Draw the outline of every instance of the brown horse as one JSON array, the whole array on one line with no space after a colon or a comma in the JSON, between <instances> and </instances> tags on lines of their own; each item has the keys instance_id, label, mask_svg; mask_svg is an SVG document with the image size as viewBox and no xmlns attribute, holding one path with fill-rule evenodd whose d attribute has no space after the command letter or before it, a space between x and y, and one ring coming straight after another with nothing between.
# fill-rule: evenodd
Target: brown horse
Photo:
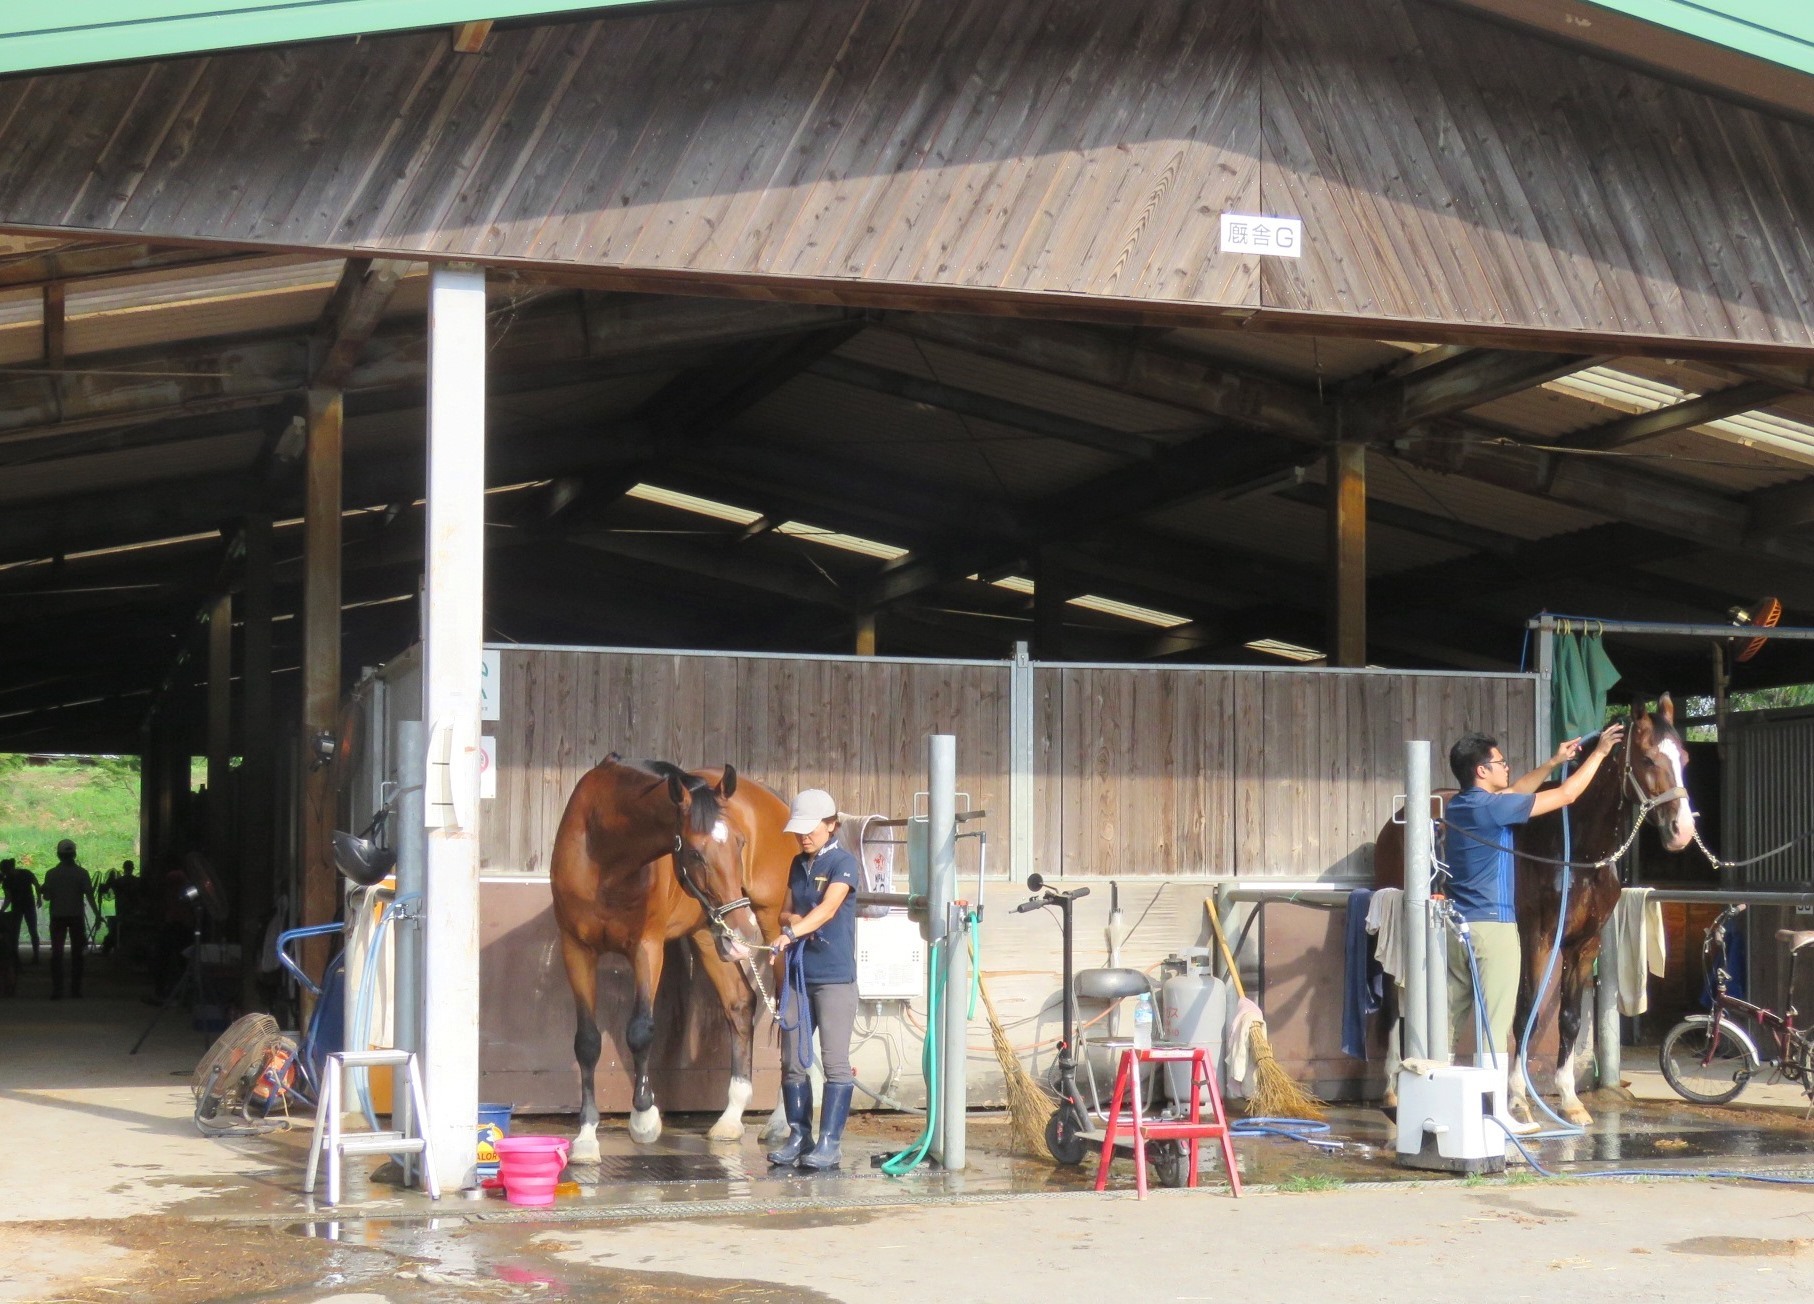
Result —
<instances>
[{"instance_id":1,"label":"brown horse","mask_svg":"<svg viewBox=\"0 0 1814 1304\"><path fill-rule=\"evenodd\" d=\"M783 833L787 804L759 783L739 783L733 767L693 774L662 761L622 761L614 752L581 778L569 799L554 842L550 887L567 976L574 996L577 1026L574 1046L582 1086L581 1128L572 1150L573 1161L598 1161L595 1071L602 1047L595 1006L600 952L616 952L631 963L636 990L625 1039L635 1064L630 1136L641 1144L655 1141L662 1128L649 1077L649 1052L655 1036L654 1007L668 941L690 936L722 1004L734 1044L726 1109L707 1134L715 1140L733 1140L743 1135L742 1115L752 1092L752 1055L756 1001L750 982L768 964L760 946L779 934L779 917L794 849Z\"/></svg>"},{"instance_id":2,"label":"brown horse","mask_svg":"<svg viewBox=\"0 0 1814 1304\"><path fill-rule=\"evenodd\" d=\"M1591 1121L1575 1091L1592 1044L1578 1036L1602 928L1617 904L1622 887L1617 866L1582 867L1619 851L1636 820L1650 817L1669 851L1683 850L1694 837L1694 817L1684 785L1688 751L1675 727L1673 700L1663 693L1654 714L1637 702L1624 742L1610 753L1581 797L1567 809L1570 837L1568 860L1574 861L1558 971L1560 997L1556 1083L1564 1117L1582 1126ZM1516 907L1523 963L1513 1028L1514 1040L1521 1039L1555 942L1560 895L1560 867L1522 858L1517 863ZM1516 852L1558 861L1563 858L1562 812L1536 818L1513 832ZM1403 886L1403 827L1388 821L1375 846L1375 886ZM1513 1108L1522 1118L1530 1117L1522 1075L1514 1071L1509 1085Z\"/></svg>"}]
</instances>

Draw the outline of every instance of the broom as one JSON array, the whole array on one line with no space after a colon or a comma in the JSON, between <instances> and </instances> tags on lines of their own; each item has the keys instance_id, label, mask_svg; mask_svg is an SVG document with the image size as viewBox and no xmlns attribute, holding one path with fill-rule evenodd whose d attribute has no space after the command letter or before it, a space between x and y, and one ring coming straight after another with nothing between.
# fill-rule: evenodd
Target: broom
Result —
<instances>
[{"instance_id":1,"label":"broom","mask_svg":"<svg viewBox=\"0 0 1814 1304\"><path fill-rule=\"evenodd\" d=\"M977 970L978 987L989 1025L994 1052L1003 1075L1011 1126L1011 1151L1033 1158L1046 1155L1045 1127L1056 1109L1056 1100L1033 1079L1022 1065L1002 1025L986 984Z\"/></svg>"},{"instance_id":2,"label":"broom","mask_svg":"<svg viewBox=\"0 0 1814 1304\"><path fill-rule=\"evenodd\" d=\"M1319 1120L1325 1117L1325 1106L1320 1100L1303 1089L1278 1063L1274 1055L1263 1020L1255 1020L1249 1027L1249 1052L1254 1061L1256 1088L1246 1103L1249 1116ZM1225 938L1214 897L1205 897L1205 904L1212 931L1238 997L1246 998L1238 966Z\"/></svg>"}]
</instances>

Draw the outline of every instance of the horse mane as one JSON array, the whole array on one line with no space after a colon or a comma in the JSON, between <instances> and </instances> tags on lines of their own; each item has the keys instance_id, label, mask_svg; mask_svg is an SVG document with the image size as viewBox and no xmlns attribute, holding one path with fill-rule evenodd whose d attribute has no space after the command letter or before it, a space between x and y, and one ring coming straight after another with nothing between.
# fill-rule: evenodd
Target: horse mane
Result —
<instances>
[{"instance_id":1,"label":"horse mane","mask_svg":"<svg viewBox=\"0 0 1814 1304\"><path fill-rule=\"evenodd\" d=\"M663 784L676 778L683 784L691 799L688 811L688 823L692 832L703 834L710 834L722 817L722 807L716 790L704 779L668 761L653 759L625 760L612 753L604 759L608 762L648 772Z\"/></svg>"}]
</instances>

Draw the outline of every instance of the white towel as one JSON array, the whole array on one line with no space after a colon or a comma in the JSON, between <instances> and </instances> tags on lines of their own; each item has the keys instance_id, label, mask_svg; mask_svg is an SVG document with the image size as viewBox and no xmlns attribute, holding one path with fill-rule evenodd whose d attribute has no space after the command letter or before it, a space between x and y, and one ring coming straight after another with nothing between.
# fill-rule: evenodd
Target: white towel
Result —
<instances>
[{"instance_id":1,"label":"white towel","mask_svg":"<svg viewBox=\"0 0 1814 1304\"><path fill-rule=\"evenodd\" d=\"M1265 1019L1260 1007L1249 998L1239 998L1233 1017L1228 1021L1226 1034L1228 1074L1224 1086L1226 1095L1242 1098L1251 1097L1257 1085L1258 1062L1250 1056L1251 1029L1256 1026L1265 1028Z\"/></svg>"},{"instance_id":2,"label":"white towel","mask_svg":"<svg viewBox=\"0 0 1814 1304\"><path fill-rule=\"evenodd\" d=\"M1652 974L1662 976L1666 971L1666 941L1660 902L1651 899L1651 888L1631 887L1623 890L1612 916L1617 948L1617 978L1620 1012L1628 1017L1643 1014L1648 1008L1647 977Z\"/></svg>"},{"instance_id":3,"label":"white towel","mask_svg":"<svg viewBox=\"0 0 1814 1304\"><path fill-rule=\"evenodd\" d=\"M1403 986L1406 967L1402 929L1404 915L1402 889L1389 887L1376 890L1371 900L1365 925L1368 932L1376 935L1375 955L1382 968L1398 985Z\"/></svg>"}]
</instances>

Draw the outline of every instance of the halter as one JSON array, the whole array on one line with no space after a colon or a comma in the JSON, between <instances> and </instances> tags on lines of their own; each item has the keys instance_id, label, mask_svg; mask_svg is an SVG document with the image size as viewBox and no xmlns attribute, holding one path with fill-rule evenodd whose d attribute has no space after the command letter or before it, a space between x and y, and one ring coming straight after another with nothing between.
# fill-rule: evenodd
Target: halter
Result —
<instances>
[{"instance_id":1,"label":"halter","mask_svg":"<svg viewBox=\"0 0 1814 1304\"><path fill-rule=\"evenodd\" d=\"M677 879L683 889L700 905L716 935L726 941L744 949L746 956L739 964L754 992L762 999L772 1018L777 1016L776 1003L763 980L752 955L772 951L771 946L758 942L752 943L740 936L726 921L726 916L746 907L755 915L753 900L746 894L720 906L714 904L704 890L694 881L689 872L689 863L705 864L703 855L687 842L685 836L685 809L676 804L676 829L673 842L673 857Z\"/></svg>"}]
</instances>

